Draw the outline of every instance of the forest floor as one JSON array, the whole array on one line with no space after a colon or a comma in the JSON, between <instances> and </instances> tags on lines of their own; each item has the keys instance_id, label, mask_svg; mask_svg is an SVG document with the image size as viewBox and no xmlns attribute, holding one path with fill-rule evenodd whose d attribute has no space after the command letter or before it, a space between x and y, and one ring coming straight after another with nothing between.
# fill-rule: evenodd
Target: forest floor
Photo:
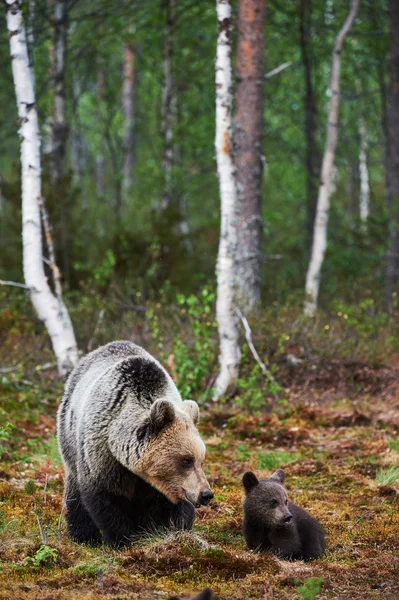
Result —
<instances>
[{"instance_id":1,"label":"forest floor","mask_svg":"<svg viewBox=\"0 0 399 600\"><path fill-rule=\"evenodd\" d=\"M55 414L63 390L53 368L33 367L48 360L49 354L31 350L30 362L0 376L0 600L121 599L165 599L172 593L187 597L209 585L220 599L288 600L299 599L397 599L399 595L399 359L379 367L355 362L312 360L286 373L287 399L269 413L253 416L223 404L203 410L200 430L207 446L206 472L216 496L210 505L198 510L193 532L148 538L121 552L104 547L94 549L73 543L67 538L62 510L63 474L55 439ZM284 467L289 497L321 521L327 533L328 548L324 557L311 563L282 561L269 554L256 554L247 550L241 533L243 492L240 479L248 468L266 476L278 467ZM15 365L24 344L23 339L14 343L8 342L0 352L0 367ZM41 548L47 534L47 548Z\"/></svg>"}]
</instances>

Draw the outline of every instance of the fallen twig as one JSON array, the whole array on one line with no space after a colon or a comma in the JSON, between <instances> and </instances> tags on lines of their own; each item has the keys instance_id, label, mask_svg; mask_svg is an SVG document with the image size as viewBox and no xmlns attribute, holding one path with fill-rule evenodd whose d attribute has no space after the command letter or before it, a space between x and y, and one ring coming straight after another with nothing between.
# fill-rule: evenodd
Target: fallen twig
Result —
<instances>
[{"instance_id":1,"label":"fallen twig","mask_svg":"<svg viewBox=\"0 0 399 600\"><path fill-rule=\"evenodd\" d=\"M45 206L45 202L43 197L38 199L38 203L40 208L46 241L49 253L49 261L48 263L51 269L53 277L54 286L55 294L59 302L62 302L62 294L61 277L59 269L56 263L55 253L53 240L52 233L52 228L50 224L47 211ZM47 262L48 258L44 261Z\"/></svg>"},{"instance_id":2,"label":"fallen twig","mask_svg":"<svg viewBox=\"0 0 399 600\"><path fill-rule=\"evenodd\" d=\"M90 352L92 350L92 346L95 338L100 328L103 318L105 314L105 309L101 309L98 316L94 331L93 332L92 336L89 341L87 345L87 350Z\"/></svg>"},{"instance_id":3,"label":"fallen twig","mask_svg":"<svg viewBox=\"0 0 399 600\"><path fill-rule=\"evenodd\" d=\"M16 371L21 367L22 363L20 363L12 367L8 367L0 368L0 374L4 374Z\"/></svg>"},{"instance_id":4,"label":"fallen twig","mask_svg":"<svg viewBox=\"0 0 399 600\"><path fill-rule=\"evenodd\" d=\"M252 339L252 332L248 322L246 318L238 307L235 306L234 309L236 313L240 319L244 327L247 342L253 356L259 365L261 369L271 383L277 383L275 379L260 358L254 346Z\"/></svg>"}]
</instances>

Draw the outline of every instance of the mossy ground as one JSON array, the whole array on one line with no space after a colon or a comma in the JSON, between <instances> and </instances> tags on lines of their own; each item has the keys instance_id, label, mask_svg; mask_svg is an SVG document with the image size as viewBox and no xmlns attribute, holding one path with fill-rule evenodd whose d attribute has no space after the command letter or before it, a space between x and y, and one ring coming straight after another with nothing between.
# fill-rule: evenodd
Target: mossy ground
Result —
<instances>
[{"instance_id":1,"label":"mossy ground","mask_svg":"<svg viewBox=\"0 0 399 600\"><path fill-rule=\"evenodd\" d=\"M389 366L374 368L369 365L334 361L301 365L285 376L290 387L286 401L267 414L252 416L223 405L214 406L202 412L201 432L207 445L206 471L216 495L211 506L199 509L193 534L168 534L147 538L122 552L103 547L95 549L73 543L66 537L63 517L60 522L61 538L57 541L58 524L62 508L62 468L55 443L55 413L63 389L53 369L34 368L52 359L45 340L30 333L21 337L11 335L3 346L0 359L1 366L16 364L18 355L27 357L20 369L1 376L0 399L0 599L33 600L167 598L170 593L189 595L209 585L221 599L284 599L303 598L296 589L312 576L324 578L319 599L399 598L399 482L395 475L399 460L398 425L399 371L393 358ZM241 534L242 514L241 475L249 468L264 474L284 465L289 497L308 510L324 524L328 540L328 550L322 559L310 563L282 561L268 554L260 555L247 551ZM48 525L48 545L58 549L58 558L35 565L24 560L35 555L42 543L38 520L43 531Z\"/></svg>"}]
</instances>

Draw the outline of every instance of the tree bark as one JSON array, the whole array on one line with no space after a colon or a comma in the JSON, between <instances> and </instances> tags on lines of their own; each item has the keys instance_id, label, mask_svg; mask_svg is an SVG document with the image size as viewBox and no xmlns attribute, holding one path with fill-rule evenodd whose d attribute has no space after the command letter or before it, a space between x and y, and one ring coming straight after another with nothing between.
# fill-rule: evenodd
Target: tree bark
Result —
<instances>
[{"instance_id":1,"label":"tree bark","mask_svg":"<svg viewBox=\"0 0 399 600\"><path fill-rule=\"evenodd\" d=\"M336 39L333 52L330 88L331 96L328 114L327 139L323 158L314 229L312 251L306 279L305 315L312 316L317 309L321 269L327 244L327 228L330 203L330 180L334 165L335 155L338 137L338 125L340 90L340 72L341 54L344 40L352 25L357 13L359 5L359 0L352 0L349 14Z\"/></svg>"},{"instance_id":2,"label":"tree bark","mask_svg":"<svg viewBox=\"0 0 399 600\"><path fill-rule=\"evenodd\" d=\"M306 248L309 255L312 245L314 224L316 212L320 167L320 160L319 151L317 143L317 108L315 94L313 85L312 62L310 50L311 36L312 0L300 0L300 16L299 25L301 56L305 80L305 92L304 99L306 154L305 162L306 170L306 187L307 191L306 212Z\"/></svg>"},{"instance_id":3,"label":"tree bark","mask_svg":"<svg viewBox=\"0 0 399 600\"><path fill-rule=\"evenodd\" d=\"M100 148L96 158L96 192L98 197L105 197L105 161L104 157L105 151L104 143L103 140L100 144ZM105 69L102 57L97 57L97 91L100 104L100 112L103 108L103 104L105 99ZM102 118L101 114L99 118Z\"/></svg>"},{"instance_id":4,"label":"tree bark","mask_svg":"<svg viewBox=\"0 0 399 600\"><path fill-rule=\"evenodd\" d=\"M236 82L234 134L234 153L237 183L239 214L238 225L237 266L237 299L244 312L250 311L260 302L262 253L261 245L262 223L262 157L264 94L264 47L265 5L264 0L239 0Z\"/></svg>"},{"instance_id":5,"label":"tree bark","mask_svg":"<svg viewBox=\"0 0 399 600\"><path fill-rule=\"evenodd\" d=\"M172 184L173 154L173 106L174 96L172 68L173 41L175 25L175 0L163 0L166 12L166 32L164 45L163 58L162 116L162 123L161 130L163 141L162 167L164 176L164 192L161 204L162 211L170 205L172 198Z\"/></svg>"},{"instance_id":6,"label":"tree bark","mask_svg":"<svg viewBox=\"0 0 399 600\"><path fill-rule=\"evenodd\" d=\"M228 0L216 0L218 26L216 64L216 124L215 147L221 199L221 229L217 265L217 292L216 313L220 343L220 372L217 378L213 392L214 401L227 393L234 387L238 376L240 357L238 326L238 318L234 309L235 301L235 272L236 268L238 203L236 184L236 175L232 157L232 135L231 50L231 7Z\"/></svg>"},{"instance_id":7,"label":"tree bark","mask_svg":"<svg viewBox=\"0 0 399 600\"><path fill-rule=\"evenodd\" d=\"M390 242L386 258L385 303L388 311L392 312L392 295L398 282L399 272L399 0L390 0L389 7L390 17L389 40L389 102L388 119L387 160L387 193L389 217L389 232Z\"/></svg>"},{"instance_id":8,"label":"tree bark","mask_svg":"<svg viewBox=\"0 0 399 600\"><path fill-rule=\"evenodd\" d=\"M32 74L29 65L26 37L21 8L22 0L5 0L7 15L7 25L9 34L13 76L20 123L22 181L22 226L24 279L30 291L31 299L40 319L44 322L51 339L54 351L57 358L59 372L63 375L67 374L77 362L78 358L77 346L73 329L68 312L62 300L58 300L51 291L44 272L43 264L41 222L39 204L41 192L40 138Z\"/></svg>"},{"instance_id":9,"label":"tree bark","mask_svg":"<svg viewBox=\"0 0 399 600\"><path fill-rule=\"evenodd\" d=\"M360 189L360 199L359 206L360 220L363 230L366 230L370 209L370 193L369 176L367 160L367 150L368 146L367 139L367 130L364 118L361 115L359 122L360 149L359 152L359 167Z\"/></svg>"},{"instance_id":10,"label":"tree bark","mask_svg":"<svg viewBox=\"0 0 399 600\"><path fill-rule=\"evenodd\" d=\"M54 89L54 108L52 138L52 152L53 156L52 175L52 182L56 183L60 181L64 175L65 169L66 146L68 134L65 103L65 81L66 59L67 35L68 21L67 0L55 0L53 17L54 21L54 46L52 72Z\"/></svg>"},{"instance_id":11,"label":"tree bark","mask_svg":"<svg viewBox=\"0 0 399 600\"><path fill-rule=\"evenodd\" d=\"M128 190L132 184L132 176L135 158L134 153L134 115L135 109L134 105L135 93L135 54L131 45L125 42L123 50L123 102L124 124L124 147L125 155L123 173L123 190Z\"/></svg>"}]
</instances>

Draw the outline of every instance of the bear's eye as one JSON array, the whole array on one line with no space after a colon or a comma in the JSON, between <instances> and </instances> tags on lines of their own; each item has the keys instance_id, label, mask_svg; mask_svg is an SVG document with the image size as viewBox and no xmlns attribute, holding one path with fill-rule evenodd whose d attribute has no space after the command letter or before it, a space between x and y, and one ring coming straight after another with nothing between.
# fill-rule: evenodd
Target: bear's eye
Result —
<instances>
[{"instance_id":1,"label":"bear's eye","mask_svg":"<svg viewBox=\"0 0 399 600\"><path fill-rule=\"evenodd\" d=\"M270 505L272 508L276 508L278 505L278 501L274 499L274 501L273 499L270 503Z\"/></svg>"},{"instance_id":2,"label":"bear's eye","mask_svg":"<svg viewBox=\"0 0 399 600\"><path fill-rule=\"evenodd\" d=\"M194 459L192 458L185 458L180 461L181 466L186 469L192 468L194 465Z\"/></svg>"},{"instance_id":3,"label":"bear's eye","mask_svg":"<svg viewBox=\"0 0 399 600\"><path fill-rule=\"evenodd\" d=\"M288 503L288 499L285 500L285 504L287 507Z\"/></svg>"}]
</instances>

